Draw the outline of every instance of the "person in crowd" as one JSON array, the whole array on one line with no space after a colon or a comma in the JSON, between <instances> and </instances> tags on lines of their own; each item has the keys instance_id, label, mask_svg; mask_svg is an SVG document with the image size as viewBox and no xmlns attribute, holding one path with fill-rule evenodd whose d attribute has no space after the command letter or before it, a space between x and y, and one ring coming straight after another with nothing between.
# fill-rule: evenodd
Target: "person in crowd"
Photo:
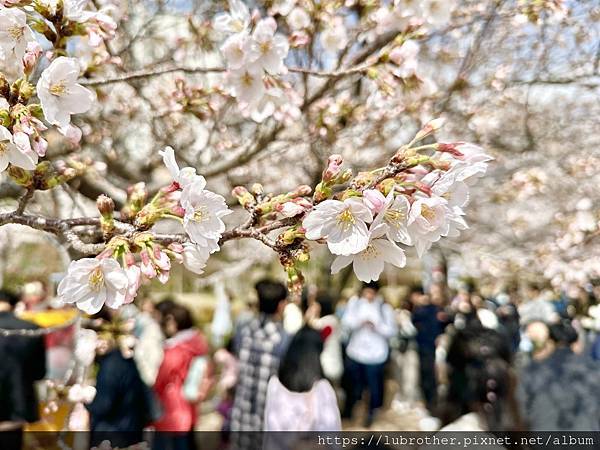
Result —
<instances>
[{"instance_id":1,"label":"person in crowd","mask_svg":"<svg viewBox=\"0 0 600 450\"><path fill-rule=\"evenodd\" d=\"M258 282L255 286L258 297L259 315L245 324L239 329L234 337L234 352L239 362L238 380L231 418L231 432L248 431L261 431L263 427L263 422L268 382L271 376L277 373L280 361L286 349L289 339L282 326L282 314L286 304L287 290L283 284L266 279ZM240 439L236 443L237 448L254 448L257 444L251 440L253 436L239 433L235 435Z\"/></svg>"},{"instance_id":2,"label":"person in crowd","mask_svg":"<svg viewBox=\"0 0 600 450\"><path fill-rule=\"evenodd\" d=\"M437 399L437 383L435 367L436 359L436 342L439 336L444 332L445 322L441 316L442 312L440 307L431 303L429 296L423 292L421 288L417 288L411 296L415 304L413 308L412 317L413 324L416 329L416 339L419 362L419 369L421 384L421 388L426 407L431 412L433 412Z\"/></svg>"},{"instance_id":3,"label":"person in crowd","mask_svg":"<svg viewBox=\"0 0 600 450\"><path fill-rule=\"evenodd\" d=\"M532 431L600 431L600 364L585 356L572 352L571 345L577 341L577 333L566 320L548 326L549 339L545 340L545 347L538 352L538 358L533 359L521 372L518 396L528 429Z\"/></svg>"},{"instance_id":4,"label":"person in crowd","mask_svg":"<svg viewBox=\"0 0 600 450\"><path fill-rule=\"evenodd\" d=\"M306 323L321 333L322 338L324 342L323 346L323 350L320 357L321 363L325 377L335 385L340 381L344 368L341 340L340 321L335 314L333 300L330 295L325 292L317 292L313 302L309 305L307 296L303 296L303 307Z\"/></svg>"},{"instance_id":5,"label":"person in crowd","mask_svg":"<svg viewBox=\"0 0 600 450\"><path fill-rule=\"evenodd\" d=\"M163 316L175 303L170 299L163 300L156 305L149 299L144 299L141 304L141 309L135 316L134 334L137 339L135 347L134 358L143 381L149 386L153 386L155 382L158 371L163 359L163 344L165 338L160 326Z\"/></svg>"},{"instance_id":6,"label":"person in crowd","mask_svg":"<svg viewBox=\"0 0 600 450\"><path fill-rule=\"evenodd\" d=\"M392 404L392 408L399 413L404 413L414 408L419 398L419 368L417 348L415 337L417 332L412 322L412 312L413 304L408 296L400 307L396 311L396 320L398 324L399 331L396 339L392 341L392 352L394 365L393 370L399 388ZM413 296L418 295L414 291Z\"/></svg>"},{"instance_id":7,"label":"person in crowd","mask_svg":"<svg viewBox=\"0 0 600 450\"><path fill-rule=\"evenodd\" d=\"M285 355L281 361L277 374L271 377L268 384L264 418L264 431L341 431L341 419L335 393L331 384L325 379L320 359L323 348L323 339L320 332L308 326L303 326L292 339Z\"/></svg>"},{"instance_id":8,"label":"person in crowd","mask_svg":"<svg viewBox=\"0 0 600 450\"><path fill-rule=\"evenodd\" d=\"M191 312L182 305L175 304L161 310L164 314L161 325L164 333L167 338L164 344L164 357L159 369L154 386L154 390L163 410L162 417L153 424L157 432L155 437L154 448L162 450L188 450L194 448L193 431L196 423L197 413L197 404L205 394L203 391L197 401L192 401L185 395L184 386L187 382L194 361L207 355L208 351L208 344L205 338L194 326ZM206 386L197 387L204 391Z\"/></svg>"},{"instance_id":9,"label":"person in crowd","mask_svg":"<svg viewBox=\"0 0 600 450\"><path fill-rule=\"evenodd\" d=\"M516 379L511 367L512 357L509 341L497 331L485 328L475 322L463 329L455 332L449 347L447 357L449 383L447 395L440 408L443 424L442 431L464 431L477 432L500 431L515 431L520 429L520 419L515 395Z\"/></svg>"},{"instance_id":10,"label":"person in crowd","mask_svg":"<svg viewBox=\"0 0 600 450\"><path fill-rule=\"evenodd\" d=\"M352 382L351 389L345 402L343 418L351 418L354 406L362 396L364 389L369 391L369 402L365 425L368 429L373 422L377 410L383 405L384 383L384 367L390 352L389 339L397 334L397 326L393 309L378 293L380 285L376 282L363 283L360 296L352 298L348 304L341 323L350 330L351 334L346 350L347 356L347 364L346 369Z\"/></svg>"},{"instance_id":11,"label":"person in crowd","mask_svg":"<svg viewBox=\"0 0 600 450\"><path fill-rule=\"evenodd\" d=\"M42 336L26 336L15 334L5 335L0 331L0 448L8 450L20 449L22 444L24 424L39 420L38 405L34 385L37 380L41 380L46 374L46 359L44 341ZM9 333L16 330L38 330L38 325L19 319L15 316L14 309L18 302L18 297L8 291L0 290L0 330L5 330Z\"/></svg>"},{"instance_id":12,"label":"person in crowd","mask_svg":"<svg viewBox=\"0 0 600 450\"><path fill-rule=\"evenodd\" d=\"M130 356L128 352L115 343L108 343L100 346L96 360L98 364L98 370L96 380L96 394L92 402L86 405L90 418L90 446L97 446L107 439L113 445L122 448L137 444L143 441L143 428L149 424L152 419L149 390L142 380L135 362ZM112 315L106 308L98 317L110 320Z\"/></svg>"},{"instance_id":13,"label":"person in crowd","mask_svg":"<svg viewBox=\"0 0 600 450\"><path fill-rule=\"evenodd\" d=\"M215 353L213 358L215 363L219 370L219 379L217 383L217 394L221 397L217 406L218 413L222 416L221 435L221 440L223 444L228 444L230 436L231 426L231 416L235 394L235 388L238 378L238 363L233 353L233 339L229 339L227 347L218 349Z\"/></svg>"}]
</instances>

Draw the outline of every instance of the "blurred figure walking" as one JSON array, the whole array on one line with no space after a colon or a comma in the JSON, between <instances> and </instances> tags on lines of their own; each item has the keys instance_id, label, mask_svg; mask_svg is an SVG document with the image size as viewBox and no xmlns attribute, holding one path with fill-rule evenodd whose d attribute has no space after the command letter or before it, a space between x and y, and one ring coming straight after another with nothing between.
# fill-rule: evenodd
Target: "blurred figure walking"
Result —
<instances>
[{"instance_id":1,"label":"blurred figure walking","mask_svg":"<svg viewBox=\"0 0 600 450\"><path fill-rule=\"evenodd\" d=\"M231 429L233 433L241 431L262 431L268 383L270 377L277 372L281 358L285 352L288 341L288 336L285 332L281 323L283 310L286 304L287 290L283 284L268 280L262 280L255 285L259 301L259 315L243 325L234 338L234 352L239 361L238 381L231 418ZM234 434L234 448L258 448L251 434Z\"/></svg>"},{"instance_id":2,"label":"blurred figure walking","mask_svg":"<svg viewBox=\"0 0 600 450\"><path fill-rule=\"evenodd\" d=\"M38 402L35 394L34 383L44 377L46 372L46 358L43 336L35 337L14 334L6 336L0 333L0 449L5 450L20 450L22 443L24 423L39 421ZM39 328L37 325L17 318L14 313L14 309L19 299L11 293L1 290L0 295L0 330L35 330Z\"/></svg>"},{"instance_id":3,"label":"blurred figure walking","mask_svg":"<svg viewBox=\"0 0 600 450\"><path fill-rule=\"evenodd\" d=\"M164 358L157 374L154 390L163 408L163 416L153 424L157 432L155 437L154 448L158 450L189 450L195 448L193 432L196 423L198 402L202 400L208 389L210 380L208 363L205 359L208 352L208 345L206 339L198 330L194 329L192 315L188 309L176 304L160 312L164 314L162 324L163 331L167 339L164 344ZM197 399L191 399L187 394L191 371L196 365L196 360L203 364L203 372L198 375L199 379L195 381L197 394Z\"/></svg>"},{"instance_id":4,"label":"blurred figure walking","mask_svg":"<svg viewBox=\"0 0 600 450\"><path fill-rule=\"evenodd\" d=\"M389 339L397 335L397 326L393 309L390 305L385 303L382 297L378 295L379 286L377 282L363 283L360 296L350 299L342 319L343 326L350 330L351 335L346 349L347 359L346 369L352 384L345 403L343 418L351 418L355 404L362 397L363 391L367 390L370 396L365 426L370 428L376 412L383 404L384 388L384 366L388 359L390 350Z\"/></svg>"},{"instance_id":5,"label":"blurred figure walking","mask_svg":"<svg viewBox=\"0 0 600 450\"><path fill-rule=\"evenodd\" d=\"M281 362L277 375L273 375L269 380L267 394L264 419L264 431L341 431L341 421L340 414L335 393L330 383L325 379L320 359L323 348L323 340L320 332L306 325L295 334L286 353Z\"/></svg>"}]
</instances>

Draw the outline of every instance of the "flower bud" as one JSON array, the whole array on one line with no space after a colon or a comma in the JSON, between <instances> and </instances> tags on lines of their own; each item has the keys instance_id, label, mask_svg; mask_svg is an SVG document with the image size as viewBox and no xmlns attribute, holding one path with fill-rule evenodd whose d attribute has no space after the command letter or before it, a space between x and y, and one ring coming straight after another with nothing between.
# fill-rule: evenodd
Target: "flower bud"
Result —
<instances>
[{"instance_id":1,"label":"flower bud","mask_svg":"<svg viewBox=\"0 0 600 450\"><path fill-rule=\"evenodd\" d=\"M101 194L97 199L96 204L99 211L102 216L112 217L114 211L115 205L113 200L109 197L103 194Z\"/></svg>"},{"instance_id":2,"label":"flower bud","mask_svg":"<svg viewBox=\"0 0 600 450\"><path fill-rule=\"evenodd\" d=\"M10 94L10 84L3 73L0 72L0 94L2 97L9 98Z\"/></svg>"},{"instance_id":3,"label":"flower bud","mask_svg":"<svg viewBox=\"0 0 600 450\"><path fill-rule=\"evenodd\" d=\"M332 196L334 194L333 193L332 189L327 186L322 182L316 186L313 198L315 202L320 202Z\"/></svg>"},{"instance_id":4,"label":"flower bud","mask_svg":"<svg viewBox=\"0 0 600 450\"><path fill-rule=\"evenodd\" d=\"M248 208L255 205L256 201L254 197L245 187L241 186L236 186L232 191L232 195L237 199L241 206L247 209Z\"/></svg>"},{"instance_id":5,"label":"flower bud","mask_svg":"<svg viewBox=\"0 0 600 450\"><path fill-rule=\"evenodd\" d=\"M28 77L32 74L35 69L38 60L42 52L42 48L37 41L32 41L27 43L27 48L26 52L23 57L24 72Z\"/></svg>"},{"instance_id":6,"label":"flower bud","mask_svg":"<svg viewBox=\"0 0 600 450\"><path fill-rule=\"evenodd\" d=\"M264 194L264 189L261 183L256 183L252 185L251 190L253 195L256 196L260 196Z\"/></svg>"},{"instance_id":7,"label":"flower bud","mask_svg":"<svg viewBox=\"0 0 600 450\"><path fill-rule=\"evenodd\" d=\"M457 145L459 144L455 143L437 143L436 146L436 150L440 152L448 153L454 156L459 159L464 157L464 154L458 150Z\"/></svg>"},{"instance_id":8,"label":"flower bud","mask_svg":"<svg viewBox=\"0 0 600 450\"><path fill-rule=\"evenodd\" d=\"M421 140L438 130L443 126L445 120L441 118L437 118L430 121L418 132L412 142L416 142Z\"/></svg>"},{"instance_id":9,"label":"flower bud","mask_svg":"<svg viewBox=\"0 0 600 450\"><path fill-rule=\"evenodd\" d=\"M11 165L8 170L8 173L15 183L19 185L24 187L29 188L33 186L33 176L31 172L13 165Z\"/></svg>"},{"instance_id":10,"label":"flower bud","mask_svg":"<svg viewBox=\"0 0 600 450\"><path fill-rule=\"evenodd\" d=\"M294 197L298 197L310 195L312 191L311 187L307 185L301 185L296 188L292 193Z\"/></svg>"},{"instance_id":11,"label":"flower bud","mask_svg":"<svg viewBox=\"0 0 600 450\"><path fill-rule=\"evenodd\" d=\"M351 179L352 179L353 174L351 169L347 169L343 172L334 180L335 184L343 184L347 182Z\"/></svg>"},{"instance_id":12,"label":"flower bud","mask_svg":"<svg viewBox=\"0 0 600 450\"><path fill-rule=\"evenodd\" d=\"M342 156L338 154L333 154L328 159L328 164L322 175L322 179L324 182L328 182L332 180L340 174L341 168L342 163L343 165L343 160Z\"/></svg>"}]
</instances>

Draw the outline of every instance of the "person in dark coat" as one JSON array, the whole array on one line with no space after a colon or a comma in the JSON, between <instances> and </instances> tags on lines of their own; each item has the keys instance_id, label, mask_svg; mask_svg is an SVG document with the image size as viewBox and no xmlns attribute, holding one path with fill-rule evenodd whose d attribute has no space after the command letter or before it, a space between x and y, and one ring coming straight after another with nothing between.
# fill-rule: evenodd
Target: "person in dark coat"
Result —
<instances>
[{"instance_id":1,"label":"person in dark coat","mask_svg":"<svg viewBox=\"0 0 600 450\"><path fill-rule=\"evenodd\" d=\"M417 331L416 340L418 348L421 388L427 408L430 412L433 411L437 401L437 386L435 366L436 339L444 332L445 324L441 317L442 310L439 306L432 303L428 295L418 288L411 295L411 299L415 304L412 315L412 321Z\"/></svg>"},{"instance_id":2,"label":"person in dark coat","mask_svg":"<svg viewBox=\"0 0 600 450\"><path fill-rule=\"evenodd\" d=\"M46 357L43 336L27 336L2 333L18 330L35 330L39 329L38 325L17 318L14 313L14 307L19 302L16 296L1 289L0 294L0 429L0 448L4 450L21 449L24 423L39 421L38 403L34 387L35 382L43 378L46 372Z\"/></svg>"},{"instance_id":3,"label":"person in dark coat","mask_svg":"<svg viewBox=\"0 0 600 450\"><path fill-rule=\"evenodd\" d=\"M557 323L549 327L550 337L543 352L550 354L544 358L533 361L522 370L518 391L518 396L528 431L600 431L600 364L587 356L575 354L570 347L577 339L577 331L568 323Z\"/></svg>"},{"instance_id":4,"label":"person in dark coat","mask_svg":"<svg viewBox=\"0 0 600 450\"><path fill-rule=\"evenodd\" d=\"M150 414L151 406L149 402L149 391L141 378L133 358L125 358L119 348L115 348L98 357L99 367L96 384L97 393L93 401L86 406L90 414L91 446L97 446L104 440L109 440L113 446L124 448L143 441L142 430L151 420Z\"/></svg>"}]
</instances>

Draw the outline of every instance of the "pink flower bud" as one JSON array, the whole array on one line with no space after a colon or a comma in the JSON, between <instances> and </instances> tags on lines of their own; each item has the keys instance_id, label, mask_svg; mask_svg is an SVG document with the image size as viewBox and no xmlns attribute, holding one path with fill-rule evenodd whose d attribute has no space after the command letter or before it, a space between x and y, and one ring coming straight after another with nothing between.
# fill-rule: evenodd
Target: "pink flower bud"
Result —
<instances>
[{"instance_id":1,"label":"pink flower bud","mask_svg":"<svg viewBox=\"0 0 600 450\"><path fill-rule=\"evenodd\" d=\"M343 160L342 156L338 154L333 154L328 159L328 165L323 173L322 177L323 181L330 181L339 175L341 168L342 163L343 165Z\"/></svg>"},{"instance_id":2,"label":"pink flower bud","mask_svg":"<svg viewBox=\"0 0 600 450\"><path fill-rule=\"evenodd\" d=\"M363 196L364 202L369 208L372 212L376 214L383 210L385 206L386 202L386 198L379 190L375 189L369 189L364 191L363 192Z\"/></svg>"},{"instance_id":3,"label":"pink flower bud","mask_svg":"<svg viewBox=\"0 0 600 450\"><path fill-rule=\"evenodd\" d=\"M452 155L459 159L460 159L464 158L464 154L458 150L457 145L459 145L459 143L438 143L437 146L437 151L451 154Z\"/></svg>"},{"instance_id":4,"label":"pink flower bud","mask_svg":"<svg viewBox=\"0 0 600 450\"><path fill-rule=\"evenodd\" d=\"M170 270L171 265L170 260L166 253L159 247L155 245L154 249L154 261L157 267L164 271Z\"/></svg>"},{"instance_id":5,"label":"pink flower bud","mask_svg":"<svg viewBox=\"0 0 600 450\"><path fill-rule=\"evenodd\" d=\"M169 244L168 249L176 253L183 253L184 249L184 247L181 243L177 242L172 242L174 243Z\"/></svg>"}]
</instances>

